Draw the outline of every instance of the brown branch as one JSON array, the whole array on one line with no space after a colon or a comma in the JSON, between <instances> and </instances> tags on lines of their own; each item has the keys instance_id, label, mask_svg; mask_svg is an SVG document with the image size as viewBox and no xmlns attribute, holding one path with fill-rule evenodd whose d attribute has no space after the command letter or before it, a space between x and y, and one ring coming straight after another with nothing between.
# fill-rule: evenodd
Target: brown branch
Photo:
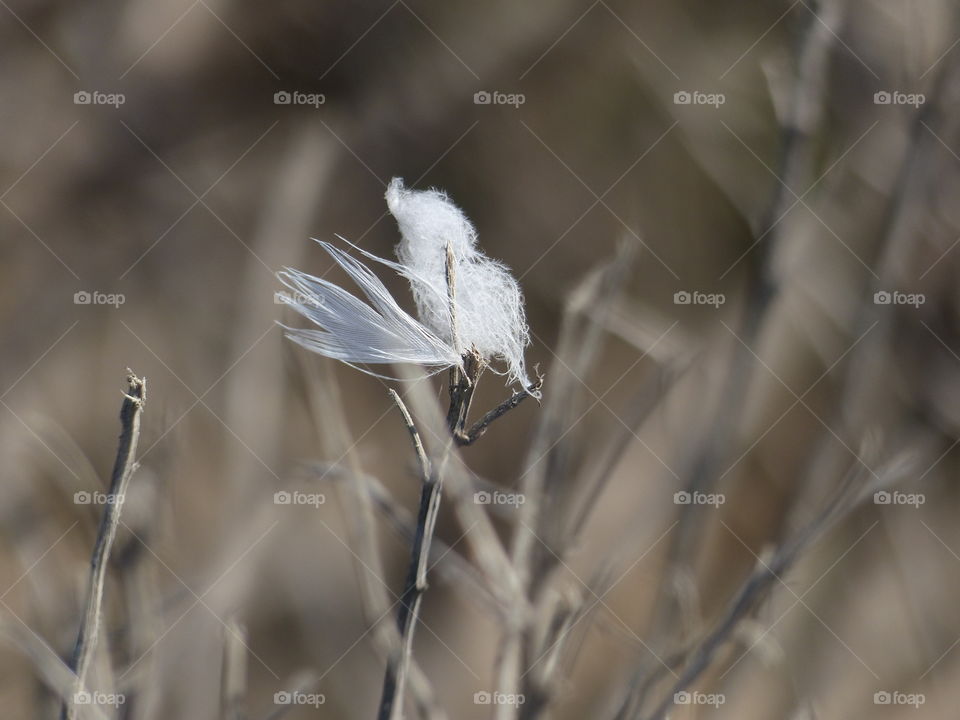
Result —
<instances>
[{"instance_id":1,"label":"brown branch","mask_svg":"<svg viewBox=\"0 0 960 720\"><path fill-rule=\"evenodd\" d=\"M388 658L378 716L379 720L394 720L402 716L404 686L411 662L413 638L423 596L427 586L428 561L441 501L443 468L454 444L467 446L483 435L489 425L515 407L539 388L543 380L512 397L488 413L469 430L465 429L474 392L486 365L482 356L473 348L466 350L460 347L457 318L455 260L450 243L446 249L446 276L452 343L461 353L461 363L449 371L449 404L446 421L450 437L438 468L432 468L425 452L419 433L407 408L397 393L390 389L391 396L399 408L411 437L421 470L422 488L409 569L400 602L397 621L402 646Z\"/></svg>"},{"instance_id":2,"label":"brown branch","mask_svg":"<svg viewBox=\"0 0 960 720\"><path fill-rule=\"evenodd\" d=\"M487 413L466 431L460 430L454 430L454 439L459 446L469 446L481 437L491 424L511 410L515 408L522 402L536 393L543 385L543 377L538 377L538 382L521 391L513 393L509 398Z\"/></svg>"},{"instance_id":3,"label":"brown branch","mask_svg":"<svg viewBox=\"0 0 960 720\"><path fill-rule=\"evenodd\" d=\"M427 587L427 571L430 545L434 532L441 500L442 478L433 474L420 437L412 418L401 398L394 390L390 389L390 394L400 411L411 437L420 467L422 486L416 529L411 551L411 561L400 602L397 623L401 638L399 652L390 657L384 679L379 715L380 720L391 720L402 716L404 687L411 660L413 639L423 595Z\"/></svg>"},{"instance_id":4,"label":"brown branch","mask_svg":"<svg viewBox=\"0 0 960 720\"><path fill-rule=\"evenodd\" d=\"M111 502L105 504L91 561L91 576L84 617L81 623L69 667L76 673L74 696L65 699L60 716L64 720L73 720L77 717L76 694L84 690L85 676L94 657L100 632L104 587L108 562L120 521L123 499L136 466L135 457L140 434L141 416L146 397L146 381L136 376L128 369L128 389L124 396L120 417L122 427L109 492Z\"/></svg>"}]
</instances>

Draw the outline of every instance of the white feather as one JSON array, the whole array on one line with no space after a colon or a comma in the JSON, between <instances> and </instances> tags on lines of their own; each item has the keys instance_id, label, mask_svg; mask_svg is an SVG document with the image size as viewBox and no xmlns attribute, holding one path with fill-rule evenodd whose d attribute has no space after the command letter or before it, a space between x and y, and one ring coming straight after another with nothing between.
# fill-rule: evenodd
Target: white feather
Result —
<instances>
[{"instance_id":1,"label":"white feather","mask_svg":"<svg viewBox=\"0 0 960 720\"><path fill-rule=\"evenodd\" d=\"M414 363L438 371L462 364L460 348L474 349L486 360L503 360L509 380L532 390L525 368L524 351L530 340L520 286L504 265L487 257L477 247L477 233L467 217L444 193L435 190L417 191L406 189L399 178L392 179L386 194L387 205L398 224L402 238L396 249L399 262L379 257L340 238L367 258L394 270L410 282L420 321L405 312L365 264L326 242L317 241L361 289L367 303L329 281L288 268L277 275L295 296L282 295L280 299L320 329L287 328L287 336L308 349L352 365ZM453 250L457 323L455 338L447 284L447 248Z\"/></svg>"},{"instance_id":2,"label":"white feather","mask_svg":"<svg viewBox=\"0 0 960 720\"><path fill-rule=\"evenodd\" d=\"M460 364L461 360L452 347L407 313L400 307L380 280L362 263L326 242L318 241L359 287L370 303L365 302L329 281L289 268L277 274L281 281L293 292L293 296L281 295L280 300L317 325L320 330L308 330L285 327L288 337L310 350L352 364L414 363L439 370Z\"/></svg>"}]
</instances>

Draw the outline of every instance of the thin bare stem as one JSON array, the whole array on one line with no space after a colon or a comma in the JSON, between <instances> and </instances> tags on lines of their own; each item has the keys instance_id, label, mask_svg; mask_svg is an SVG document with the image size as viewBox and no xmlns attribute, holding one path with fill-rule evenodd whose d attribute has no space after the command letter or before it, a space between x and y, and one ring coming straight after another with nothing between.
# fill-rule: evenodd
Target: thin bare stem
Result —
<instances>
[{"instance_id":1,"label":"thin bare stem","mask_svg":"<svg viewBox=\"0 0 960 720\"><path fill-rule=\"evenodd\" d=\"M493 409L489 411L466 431L459 430L454 432L454 438L459 446L469 446L481 437L492 423L517 406L526 399L530 397L542 387L543 378L539 377L537 383L519 392L515 392L509 398Z\"/></svg>"},{"instance_id":2,"label":"thin bare stem","mask_svg":"<svg viewBox=\"0 0 960 720\"><path fill-rule=\"evenodd\" d=\"M452 547L436 537L431 541L429 571L435 571L443 577L445 582L458 590L464 598L475 604L479 608L498 617L503 617L509 608L492 593L477 569L460 554L452 551ZM376 477L367 475L364 481L375 507L403 540L412 543L415 536L415 519ZM352 473L342 472L319 463L307 465L311 473L341 482L347 490L356 493L361 491Z\"/></svg>"},{"instance_id":3,"label":"thin bare stem","mask_svg":"<svg viewBox=\"0 0 960 720\"><path fill-rule=\"evenodd\" d=\"M495 409L489 412L469 430L465 430L471 402L478 381L486 366L483 358L474 348L466 349L460 347L457 323L455 262L452 246L448 244L446 250L446 278L453 344L460 351L462 363L450 369L449 386L449 406L446 421L451 436L438 468L432 468L423 447L419 433L407 408L397 393L390 389L391 396L401 412L411 437L421 470L422 488L410 564L400 604L397 621L401 639L400 651L389 658L385 675L378 719L393 720L402 716L404 686L411 663L413 638L423 594L427 587L427 572L430 546L434 533L441 501L443 468L454 444L467 445L479 438L491 423L518 405L540 387L540 383L514 395Z\"/></svg>"},{"instance_id":4,"label":"thin bare stem","mask_svg":"<svg viewBox=\"0 0 960 720\"><path fill-rule=\"evenodd\" d=\"M411 416L399 395L391 389L390 395L399 408L411 437L421 470L422 488L415 535L411 552L411 561L400 604L397 621L401 639L400 652L389 659L384 681L379 714L380 720L392 720L402 716L404 687L411 660L413 639L423 594L427 587L427 571L430 545L434 532L441 499L442 479L431 472L431 465L425 453L421 439Z\"/></svg>"},{"instance_id":5,"label":"thin bare stem","mask_svg":"<svg viewBox=\"0 0 960 720\"><path fill-rule=\"evenodd\" d=\"M402 415L408 431L410 435L424 481L431 475L430 462L427 456L421 439L419 433L407 408L400 396L393 389L389 389L389 394L396 404Z\"/></svg>"},{"instance_id":6,"label":"thin bare stem","mask_svg":"<svg viewBox=\"0 0 960 720\"><path fill-rule=\"evenodd\" d=\"M448 291L448 301L451 323L451 338L454 349L462 354L459 338L456 299L456 273L455 258L453 252L452 244L448 242L446 249L446 256L445 275Z\"/></svg>"},{"instance_id":7,"label":"thin bare stem","mask_svg":"<svg viewBox=\"0 0 960 720\"><path fill-rule=\"evenodd\" d=\"M104 587L108 562L120 521L123 499L136 465L135 457L140 434L141 416L146 397L146 380L138 377L128 369L128 388L121 408L120 417L122 427L109 490L109 501L105 505L91 561L91 576L84 615L69 666L76 672L74 695L65 699L61 713L62 720L74 720L77 715L76 702L77 694L84 690L85 676L94 657L100 632Z\"/></svg>"}]
</instances>

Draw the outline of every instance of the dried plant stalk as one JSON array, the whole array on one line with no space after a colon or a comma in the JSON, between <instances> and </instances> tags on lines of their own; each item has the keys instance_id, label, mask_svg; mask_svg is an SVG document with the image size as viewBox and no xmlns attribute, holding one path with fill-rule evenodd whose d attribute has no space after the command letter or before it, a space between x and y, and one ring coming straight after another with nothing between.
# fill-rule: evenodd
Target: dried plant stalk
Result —
<instances>
[{"instance_id":1,"label":"dried plant stalk","mask_svg":"<svg viewBox=\"0 0 960 720\"><path fill-rule=\"evenodd\" d=\"M122 427L109 492L114 501L105 504L91 561L91 575L84 616L80 626L70 665L76 675L74 694L64 700L61 715L62 720L73 720L77 717L76 694L83 690L86 674L95 655L100 632L104 587L108 562L119 524L123 498L136 466L135 456L139 440L142 412L146 397L146 381L128 369L128 388L121 408L120 417Z\"/></svg>"}]
</instances>

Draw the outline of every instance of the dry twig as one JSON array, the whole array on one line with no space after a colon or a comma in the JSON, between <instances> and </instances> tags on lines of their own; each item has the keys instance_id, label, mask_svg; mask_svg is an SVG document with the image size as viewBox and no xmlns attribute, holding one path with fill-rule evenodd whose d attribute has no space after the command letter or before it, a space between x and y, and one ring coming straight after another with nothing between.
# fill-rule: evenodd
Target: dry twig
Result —
<instances>
[{"instance_id":1,"label":"dry twig","mask_svg":"<svg viewBox=\"0 0 960 720\"><path fill-rule=\"evenodd\" d=\"M402 414L415 449L421 473L422 487L415 534L411 552L411 560L401 599L397 622L402 641L400 650L389 659L384 681L379 713L380 720L392 720L402 715L404 684L411 661L413 637L423 595L427 587L428 560L442 496L443 470L450 456L451 442L447 442L438 467L434 467L430 462L413 419L399 395L391 389L390 394ZM486 415L469 430L465 429L475 388L485 367L484 360L475 349L461 349L457 331L456 287L455 266L452 247L448 244L446 256L446 274L453 343L461 352L462 364L450 369L449 386L450 401L446 419L451 441L459 445L468 445L480 437L491 423L514 408L540 386L540 381L536 386L517 393Z\"/></svg>"},{"instance_id":2,"label":"dry twig","mask_svg":"<svg viewBox=\"0 0 960 720\"><path fill-rule=\"evenodd\" d=\"M109 490L111 502L106 502L91 561L91 576L84 617L81 623L70 664L76 675L74 696L65 699L60 716L65 720L74 720L76 716L76 693L83 691L86 674L95 654L100 631L103 597L107 566L119 524L123 498L136 466L135 457L140 434L141 416L146 397L146 381L136 376L128 369L128 388L121 408L120 417L122 428Z\"/></svg>"},{"instance_id":3,"label":"dry twig","mask_svg":"<svg viewBox=\"0 0 960 720\"><path fill-rule=\"evenodd\" d=\"M390 394L402 414L413 443L421 470L422 488L415 535L411 552L411 562L401 598L397 621L402 640L399 652L390 658L384 680L379 717L383 720L399 717L402 712L404 686L410 663L415 626L418 619L423 594L427 586L427 572L429 553L440 505L442 481L439 475L432 473L430 463L425 453L421 439L410 414L399 395L391 389Z\"/></svg>"}]
</instances>

